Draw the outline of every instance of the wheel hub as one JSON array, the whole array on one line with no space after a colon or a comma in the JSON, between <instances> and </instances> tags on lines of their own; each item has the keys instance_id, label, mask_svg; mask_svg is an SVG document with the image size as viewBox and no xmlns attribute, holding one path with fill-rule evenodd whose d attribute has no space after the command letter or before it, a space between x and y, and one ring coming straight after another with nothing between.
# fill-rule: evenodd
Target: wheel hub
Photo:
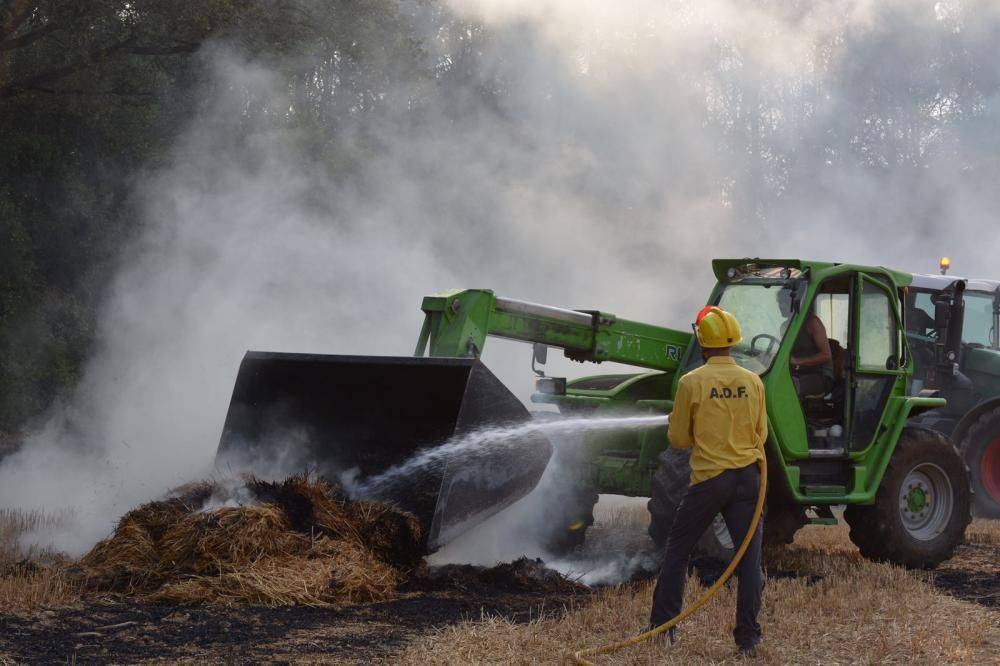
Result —
<instances>
[{"instance_id":1,"label":"wheel hub","mask_svg":"<svg viewBox=\"0 0 1000 666\"><path fill-rule=\"evenodd\" d=\"M931 501L927 488L920 483L910 485L907 497L907 511L911 514L921 515L929 508Z\"/></svg>"},{"instance_id":2,"label":"wheel hub","mask_svg":"<svg viewBox=\"0 0 1000 666\"><path fill-rule=\"evenodd\" d=\"M911 536L919 540L931 540L943 532L950 520L953 509L952 485L947 475L938 465L930 463L922 463L917 465L906 475L900 488L898 505L903 526Z\"/></svg>"}]
</instances>

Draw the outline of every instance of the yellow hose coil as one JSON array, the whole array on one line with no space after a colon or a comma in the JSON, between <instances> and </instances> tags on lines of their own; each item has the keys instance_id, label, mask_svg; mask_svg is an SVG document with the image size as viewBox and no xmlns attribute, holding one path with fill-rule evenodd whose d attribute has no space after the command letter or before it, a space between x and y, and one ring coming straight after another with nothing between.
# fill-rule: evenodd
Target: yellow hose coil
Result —
<instances>
[{"instance_id":1,"label":"yellow hose coil","mask_svg":"<svg viewBox=\"0 0 1000 666\"><path fill-rule=\"evenodd\" d=\"M746 535L730 564L719 579L695 602L675 617L660 625L644 633L620 642L578 651L569 656L569 660L573 663L585 666L597 666L594 662L589 661L586 657L610 654L637 645L665 632L696 612L710 600L732 575L741 560L754 536L762 514L766 495L767 475L766 460L762 459L759 463L761 482L754 515Z\"/></svg>"}]
</instances>

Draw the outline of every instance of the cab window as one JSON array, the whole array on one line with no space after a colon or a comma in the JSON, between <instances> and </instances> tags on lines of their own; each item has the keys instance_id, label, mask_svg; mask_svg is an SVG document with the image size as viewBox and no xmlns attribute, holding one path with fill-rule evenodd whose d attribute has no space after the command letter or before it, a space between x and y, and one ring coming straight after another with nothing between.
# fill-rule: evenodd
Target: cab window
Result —
<instances>
[{"instance_id":1,"label":"cab window","mask_svg":"<svg viewBox=\"0 0 1000 666\"><path fill-rule=\"evenodd\" d=\"M970 292L965 292L965 309L963 325L963 343L981 345L985 347L992 347L996 334L994 326L993 303L993 295Z\"/></svg>"},{"instance_id":2,"label":"cab window","mask_svg":"<svg viewBox=\"0 0 1000 666\"><path fill-rule=\"evenodd\" d=\"M881 369L895 369L898 363L897 350L897 334L891 301L886 293L873 284L866 281L862 290L860 309L860 345L858 360L860 368Z\"/></svg>"},{"instance_id":3,"label":"cab window","mask_svg":"<svg viewBox=\"0 0 1000 666\"><path fill-rule=\"evenodd\" d=\"M924 291L914 291L910 297L910 304L907 310L906 325L907 332L913 334L924 337L931 337L934 332L935 307L931 299L932 294Z\"/></svg>"},{"instance_id":4,"label":"cab window","mask_svg":"<svg viewBox=\"0 0 1000 666\"><path fill-rule=\"evenodd\" d=\"M846 345L849 337L850 296L846 293L819 293L816 297L814 311L823 323L829 338L838 340L842 345Z\"/></svg>"}]
</instances>

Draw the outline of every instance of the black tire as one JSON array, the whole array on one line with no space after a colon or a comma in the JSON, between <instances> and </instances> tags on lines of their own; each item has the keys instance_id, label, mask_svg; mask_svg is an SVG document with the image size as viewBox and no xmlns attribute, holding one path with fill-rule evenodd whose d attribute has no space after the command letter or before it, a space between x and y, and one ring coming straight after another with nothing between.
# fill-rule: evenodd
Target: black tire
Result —
<instances>
[{"instance_id":1,"label":"black tire","mask_svg":"<svg viewBox=\"0 0 1000 666\"><path fill-rule=\"evenodd\" d=\"M973 514L980 517L991 518L1000 518L1000 406L982 414L969 429L960 444L961 456L970 470L973 495Z\"/></svg>"},{"instance_id":2,"label":"black tire","mask_svg":"<svg viewBox=\"0 0 1000 666\"><path fill-rule=\"evenodd\" d=\"M884 474L873 506L849 505L843 514L850 528L850 537L865 558L880 561L888 561L911 568L932 568L952 556L955 548L962 542L965 530L971 519L970 510L971 495L967 470L957 451L946 437L934 431L922 428L905 428L902 433Z\"/></svg>"},{"instance_id":3,"label":"black tire","mask_svg":"<svg viewBox=\"0 0 1000 666\"><path fill-rule=\"evenodd\" d=\"M669 447L659 455L659 465L653 477L651 497L647 504L650 517L648 532L655 545L662 550L665 546L676 515L676 511L690 483L690 452ZM721 516L717 516L715 520L698 541L693 549L692 556L727 562L731 560L735 552L732 542Z\"/></svg>"},{"instance_id":4,"label":"black tire","mask_svg":"<svg viewBox=\"0 0 1000 666\"><path fill-rule=\"evenodd\" d=\"M557 504L551 504L545 522L551 526L542 538L542 546L552 555L564 555L583 545L585 541L587 529L594 524L594 507L599 499L597 491L587 485L573 488L563 493Z\"/></svg>"},{"instance_id":5,"label":"black tire","mask_svg":"<svg viewBox=\"0 0 1000 666\"><path fill-rule=\"evenodd\" d=\"M784 469L776 456L770 456L768 460L768 478L767 499L762 540L764 545L784 545L791 544L797 531L809 522L804 507L797 503L784 480Z\"/></svg>"},{"instance_id":6,"label":"black tire","mask_svg":"<svg viewBox=\"0 0 1000 666\"><path fill-rule=\"evenodd\" d=\"M775 499L775 493L769 491L763 530L763 545L786 545L792 543L795 535L799 529L808 523L804 507L792 501L780 501ZM779 480L775 479L774 484Z\"/></svg>"},{"instance_id":7,"label":"black tire","mask_svg":"<svg viewBox=\"0 0 1000 666\"><path fill-rule=\"evenodd\" d=\"M722 515L718 513L713 522L695 545L694 554L699 557L717 561L726 565L732 560L739 544L734 545L730 534Z\"/></svg>"},{"instance_id":8,"label":"black tire","mask_svg":"<svg viewBox=\"0 0 1000 666\"><path fill-rule=\"evenodd\" d=\"M690 452L668 447L659 455L659 464L652 481L651 497L647 504L650 520L648 532L657 548L663 548L666 544L679 505L688 487L690 480L690 466L689 462Z\"/></svg>"}]
</instances>

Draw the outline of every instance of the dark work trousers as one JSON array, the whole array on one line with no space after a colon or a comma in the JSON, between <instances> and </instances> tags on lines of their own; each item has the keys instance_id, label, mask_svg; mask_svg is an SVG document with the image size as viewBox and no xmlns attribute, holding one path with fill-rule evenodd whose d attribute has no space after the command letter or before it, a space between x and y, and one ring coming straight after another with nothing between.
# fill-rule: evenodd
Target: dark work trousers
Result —
<instances>
[{"instance_id":1,"label":"dark work trousers","mask_svg":"<svg viewBox=\"0 0 1000 666\"><path fill-rule=\"evenodd\" d=\"M742 542L752 520L760 484L759 470L756 463L743 468L728 470L706 481L690 486L679 507L668 539L665 556L654 593L651 620L652 626L659 626L679 614L681 609L688 562L693 547L718 514L722 513L736 549ZM761 630L757 620L762 595L761 552L762 527L758 524L756 532L738 568L738 590L734 638L740 648L751 648L761 640Z\"/></svg>"},{"instance_id":2,"label":"dark work trousers","mask_svg":"<svg viewBox=\"0 0 1000 666\"><path fill-rule=\"evenodd\" d=\"M796 391L799 396L809 396L824 395L832 389L834 381L831 377L818 373L805 373L799 374L793 373L793 381Z\"/></svg>"}]
</instances>

